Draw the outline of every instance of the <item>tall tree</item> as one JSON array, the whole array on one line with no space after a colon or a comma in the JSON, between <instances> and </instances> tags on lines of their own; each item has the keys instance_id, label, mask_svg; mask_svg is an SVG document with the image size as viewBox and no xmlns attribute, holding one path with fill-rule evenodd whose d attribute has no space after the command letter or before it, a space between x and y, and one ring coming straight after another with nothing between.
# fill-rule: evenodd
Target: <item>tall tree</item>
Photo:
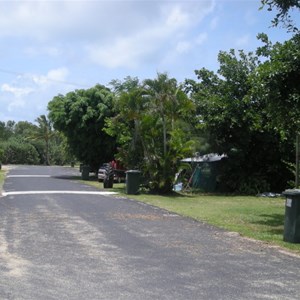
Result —
<instances>
[{"instance_id":1,"label":"tall tree","mask_svg":"<svg viewBox=\"0 0 300 300\"><path fill-rule=\"evenodd\" d=\"M52 127L50 122L45 115L41 115L34 121L36 121L38 125L37 130L28 138L30 139L43 141L44 145L45 163L46 165L50 165L50 159L49 155L50 141L54 133L52 131Z\"/></svg>"},{"instance_id":2,"label":"tall tree","mask_svg":"<svg viewBox=\"0 0 300 300\"><path fill-rule=\"evenodd\" d=\"M116 156L123 164L129 168L140 168L144 157L148 156L146 152L147 150L141 130L141 124L148 100L145 96L144 98L145 93L138 78L126 77L123 81L117 80L113 80L111 84L116 95L114 103L114 117L106 119L106 126L105 131L110 135L116 137L118 146L118 152Z\"/></svg>"},{"instance_id":3,"label":"tall tree","mask_svg":"<svg viewBox=\"0 0 300 300\"><path fill-rule=\"evenodd\" d=\"M22 136L26 138L27 137L31 135L32 135L32 133L37 131L37 125L30 123L32 122L24 121L18 121L20 122L16 123L14 130L14 134L18 136Z\"/></svg>"},{"instance_id":4,"label":"tall tree","mask_svg":"<svg viewBox=\"0 0 300 300\"><path fill-rule=\"evenodd\" d=\"M5 123L5 122L0 121L0 142L1 140L5 141L7 140L14 135L15 125L16 125L15 121L10 120Z\"/></svg>"},{"instance_id":5,"label":"tall tree","mask_svg":"<svg viewBox=\"0 0 300 300\"><path fill-rule=\"evenodd\" d=\"M297 34L291 39L283 43L277 43L273 45L267 39L266 34L259 37L264 41L265 45L258 49L258 54L264 57L264 61L257 70L255 77L253 77L255 89L253 91L256 96L266 103L268 113L272 116L270 123L275 129L276 127L286 144L290 140L294 140L293 136L297 136L296 148L299 147L300 123L300 38L300 34ZM299 149L296 153L296 173L295 186L299 187Z\"/></svg>"},{"instance_id":6,"label":"tall tree","mask_svg":"<svg viewBox=\"0 0 300 300\"><path fill-rule=\"evenodd\" d=\"M39 160L38 164L46 164L45 145L43 138L40 138L39 128L37 125L27 121L20 121L14 125L14 137L19 139L24 140L24 142L31 144L36 150L38 153Z\"/></svg>"},{"instance_id":7,"label":"tall tree","mask_svg":"<svg viewBox=\"0 0 300 300\"><path fill-rule=\"evenodd\" d=\"M158 115L160 119L162 125L163 143L163 151L164 157L167 153L167 126L168 120L173 130L174 126L174 119L178 113L178 105L180 94L180 90L177 86L177 82L175 78L170 79L166 73L159 73L155 79L147 79L144 81L146 93L147 96L151 97L152 109L153 113Z\"/></svg>"},{"instance_id":8,"label":"tall tree","mask_svg":"<svg viewBox=\"0 0 300 300\"><path fill-rule=\"evenodd\" d=\"M289 14L290 10L295 8L299 14L300 6L300 0L261 0L263 6L268 5L268 10L271 11L275 7L279 10L276 16L273 20L273 25L276 26L280 23L284 25L289 31L293 31L296 35L294 39L299 41L299 37L300 33L298 28L296 26L294 21ZM299 188L300 182L300 134L298 128L295 133L296 133L296 157L295 180L295 186ZM299 98L299 91L297 97L295 98ZM269 48L265 46L264 49ZM292 57L289 59L293 59ZM293 94L295 95L295 91ZM263 38L266 39L266 37Z\"/></svg>"},{"instance_id":9,"label":"tall tree","mask_svg":"<svg viewBox=\"0 0 300 300\"><path fill-rule=\"evenodd\" d=\"M253 87L250 78L256 71L259 63L258 57L251 53L246 54L242 50L237 54L232 50L228 52L220 52L218 58L220 66L217 74L204 69L196 71L200 83L192 83L193 97L197 105L197 110L200 125L208 132L210 144L214 152L227 154L228 158L227 163L224 167L221 178L223 187L226 191L245 193L255 193L271 189L275 191L283 188L287 180L288 173L281 147L281 139L277 131L268 126L270 119L266 110L266 103L261 99L250 96Z\"/></svg>"},{"instance_id":10,"label":"tall tree","mask_svg":"<svg viewBox=\"0 0 300 300\"><path fill-rule=\"evenodd\" d=\"M112 108L114 95L109 89L101 85L96 86L86 90L83 89L70 92L65 95L59 95L55 97L48 103L49 118L53 123L54 128L65 135L70 150L75 157L80 161L91 166L92 170L96 171L101 163L109 161L113 158L115 151L115 139L108 135L103 130L105 118L112 116Z\"/></svg>"},{"instance_id":11,"label":"tall tree","mask_svg":"<svg viewBox=\"0 0 300 300\"><path fill-rule=\"evenodd\" d=\"M130 157L135 157L135 165L142 169L144 177L148 179L149 186L152 191L167 193L171 191L175 174L178 170L180 159L193 152L193 141L191 141L190 119L190 115L194 113L194 106L192 102L182 90L175 79L169 77L165 74L158 74L156 79L147 79L141 84L134 83L127 78L122 86L126 88L122 89L122 93L118 94L116 106L117 108L115 117L107 120L107 132L114 136L116 136L120 146L119 153L123 158L125 153ZM133 139L135 142L135 148L131 147Z\"/></svg>"},{"instance_id":12,"label":"tall tree","mask_svg":"<svg viewBox=\"0 0 300 300\"><path fill-rule=\"evenodd\" d=\"M6 126L5 122L1 121L0 122L0 141L3 140L7 139L6 138L6 128L5 124Z\"/></svg>"}]
</instances>

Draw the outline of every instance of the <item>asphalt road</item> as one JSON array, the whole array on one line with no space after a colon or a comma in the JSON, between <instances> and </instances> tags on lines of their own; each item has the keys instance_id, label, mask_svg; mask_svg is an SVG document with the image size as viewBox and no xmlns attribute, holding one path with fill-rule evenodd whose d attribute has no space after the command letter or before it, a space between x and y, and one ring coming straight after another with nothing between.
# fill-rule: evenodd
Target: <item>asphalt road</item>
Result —
<instances>
[{"instance_id":1,"label":"asphalt road","mask_svg":"<svg viewBox=\"0 0 300 300\"><path fill-rule=\"evenodd\" d=\"M4 185L4 193L0 200L0 299L134 299L142 300L165 299L286 299L300 299L300 258L275 248L239 236L165 211L157 208L113 195L92 194L96 189L77 182L71 177L80 173L75 169L58 167L29 167L24 166L11 169ZM77 190L87 194L75 194Z\"/></svg>"}]
</instances>

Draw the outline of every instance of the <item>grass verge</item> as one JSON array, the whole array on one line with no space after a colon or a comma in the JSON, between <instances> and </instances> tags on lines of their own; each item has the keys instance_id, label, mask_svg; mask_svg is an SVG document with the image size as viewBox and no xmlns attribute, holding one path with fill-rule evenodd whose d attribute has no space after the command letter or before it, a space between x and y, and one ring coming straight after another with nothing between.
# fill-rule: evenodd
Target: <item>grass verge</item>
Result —
<instances>
[{"instance_id":1,"label":"grass verge","mask_svg":"<svg viewBox=\"0 0 300 300\"><path fill-rule=\"evenodd\" d=\"M1 194L3 185L5 177L5 172L2 168L0 171L0 196Z\"/></svg>"},{"instance_id":2,"label":"grass verge","mask_svg":"<svg viewBox=\"0 0 300 300\"><path fill-rule=\"evenodd\" d=\"M169 211L201 221L231 231L237 232L243 236L259 240L291 250L300 254L300 244L287 243L283 241L285 202L284 198L274 198L246 196L203 195L185 195L177 194L170 196L153 195L149 194L130 195L126 195L125 190L125 183L121 184L114 184L113 190L120 193L123 196L163 208ZM103 184L96 181L85 182L98 188L102 188Z\"/></svg>"}]
</instances>

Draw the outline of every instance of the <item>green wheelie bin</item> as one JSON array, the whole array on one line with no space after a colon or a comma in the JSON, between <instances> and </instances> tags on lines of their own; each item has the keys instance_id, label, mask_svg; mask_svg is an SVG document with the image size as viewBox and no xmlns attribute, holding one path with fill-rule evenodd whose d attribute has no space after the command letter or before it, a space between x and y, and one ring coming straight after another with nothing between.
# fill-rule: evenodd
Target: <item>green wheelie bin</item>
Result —
<instances>
[{"instance_id":1,"label":"green wheelie bin","mask_svg":"<svg viewBox=\"0 0 300 300\"><path fill-rule=\"evenodd\" d=\"M134 194L138 194L139 191L140 179L141 172L137 170L128 170L130 171L126 171L126 193L134 195Z\"/></svg>"},{"instance_id":2,"label":"green wheelie bin","mask_svg":"<svg viewBox=\"0 0 300 300\"><path fill-rule=\"evenodd\" d=\"M300 243L300 190L298 189L290 189L292 190L287 190L282 194L286 196L285 206L285 210L284 231L284 235L283 240L287 242L296 243Z\"/></svg>"}]
</instances>

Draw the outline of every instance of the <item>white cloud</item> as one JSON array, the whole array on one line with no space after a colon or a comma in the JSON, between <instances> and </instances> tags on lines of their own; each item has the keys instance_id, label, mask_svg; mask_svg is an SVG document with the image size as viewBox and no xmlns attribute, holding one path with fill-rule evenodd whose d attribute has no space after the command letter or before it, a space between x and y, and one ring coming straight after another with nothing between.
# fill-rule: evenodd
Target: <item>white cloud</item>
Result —
<instances>
[{"instance_id":1,"label":"white cloud","mask_svg":"<svg viewBox=\"0 0 300 300\"><path fill-rule=\"evenodd\" d=\"M68 69L64 67L60 68L51 70L47 73L47 78L50 80L62 81L66 79L66 78L69 73Z\"/></svg>"},{"instance_id":2,"label":"white cloud","mask_svg":"<svg viewBox=\"0 0 300 300\"><path fill-rule=\"evenodd\" d=\"M125 67L130 68L135 68L142 62L149 61L153 61L152 57L158 57L157 54L162 50L167 48L174 47L174 51L181 53L187 52L190 48L189 43L183 39L189 34L190 30L196 26L213 8L213 2L209 1L195 2L184 1L178 2L166 2L162 1L161 7L157 10L155 25L149 24L139 29L138 33L131 33L127 35L119 35L113 38L108 43L102 42L90 43L86 48L88 55L93 62L100 65L111 68ZM160 63L156 58L156 64ZM167 55L169 55L169 51L166 51ZM161 59L166 60L163 56Z\"/></svg>"},{"instance_id":3,"label":"white cloud","mask_svg":"<svg viewBox=\"0 0 300 300\"><path fill-rule=\"evenodd\" d=\"M28 73L16 76L14 80L8 83L3 83L0 88L1 94L0 99L2 114L6 112L7 115L22 114L33 115L33 119L46 111L47 104L56 94L66 92L68 88L72 90L75 87L70 87L65 82L69 72L66 67L59 68L50 70L44 75L30 74ZM14 120L18 120L18 118L14 116Z\"/></svg>"},{"instance_id":4,"label":"white cloud","mask_svg":"<svg viewBox=\"0 0 300 300\"><path fill-rule=\"evenodd\" d=\"M123 67L134 68L146 57L154 53L161 45L165 40L172 28L164 27L159 26L142 31L135 35L124 37L117 37L110 43L104 45L100 44L95 44L87 46L86 48L88 55L93 62L106 67L112 68Z\"/></svg>"},{"instance_id":5,"label":"white cloud","mask_svg":"<svg viewBox=\"0 0 300 300\"><path fill-rule=\"evenodd\" d=\"M29 75L29 77L31 77L33 82L37 84L39 88L48 88L59 83L65 83L65 81L69 73L68 69L64 67L60 68L54 69L48 71L46 75Z\"/></svg>"},{"instance_id":6,"label":"white cloud","mask_svg":"<svg viewBox=\"0 0 300 300\"><path fill-rule=\"evenodd\" d=\"M218 17L214 17L210 22L210 28L213 30L217 28L219 22L219 18Z\"/></svg>"},{"instance_id":7,"label":"white cloud","mask_svg":"<svg viewBox=\"0 0 300 300\"><path fill-rule=\"evenodd\" d=\"M4 97L6 97L5 102L4 104L1 105L3 112L5 109L5 104L6 102L7 107L7 111L11 113L12 112L16 109L19 108L24 108L26 104L25 98L30 94L34 92L34 89L30 87L19 87L14 84L10 84L6 83L1 85L0 91L4 93Z\"/></svg>"},{"instance_id":8,"label":"white cloud","mask_svg":"<svg viewBox=\"0 0 300 300\"><path fill-rule=\"evenodd\" d=\"M208 16L214 11L216 0L210 0L129 0L61 1L57 0L33 1L0 1L0 29L1 53L4 63L0 67L22 74L11 81L4 78L0 83L1 92L0 99L1 106L17 108L23 106L23 116L26 110L32 114L38 115L42 106L45 110L48 102L59 93L63 94L75 88L65 82L70 77L84 79L85 83L96 82L103 79L99 75L99 65L103 67L103 73L106 81L108 76L120 76L120 69L128 74L133 68L142 74L141 69L152 72L162 66L168 70L173 67L175 59L186 57L197 45L202 44L206 41L206 34L200 34L199 25L202 21L204 26L209 24ZM66 66L69 68L56 68L52 66Z\"/></svg>"},{"instance_id":9,"label":"white cloud","mask_svg":"<svg viewBox=\"0 0 300 300\"><path fill-rule=\"evenodd\" d=\"M235 45L238 47L244 47L248 45L249 45L250 41L250 35L248 34L245 35L240 37L236 40Z\"/></svg>"},{"instance_id":10,"label":"white cloud","mask_svg":"<svg viewBox=\"0 0 300 300\"><path fill-rule=\"evenodd\" d=\"M104 1L0 1L0 37L26 38L34 41L38 41L38 45L28 46L23 50L29 57L40 56L60 57L75 48L79 51L86 51L89 61L108 68L126 67L133 68L145 61L153 61L159 57L164 59L159 53L178 44L177 50L182 51L182 40L187 40L186 36L210 13L215 9L215 0L192 1L184 0L138 1ZM77 53L75 57L69 59L86 60Z\"/></svg>"},{"instance_id":11,"label":"white cloud","mask_svg":"<svg viewBox=\"0 0 300 300\"><path fill-rule=\"evenodd\" d=\"M0 36L25 36L45 41L61 39L66 38L87 40L104 39L109 38L117 32L128 34L132 32L136 32L141 28L148 26L154 23L161 6L176 5L177 1L165 1L160 1L0 1ZM208 0L204 2L211 2Z\"/></svg>"},{"instance_id":12,"label":"white cloud","mask_svg":"<svg viewBox=\"0 0 300 300\"><path fill-rule=\"evenodd\" d=\"M0 20L1 30L0 35L5 36L26 36L32 38L37 38L41 40L45 40L52 38L56 35L57 37L71 32L72 26L74 30L78 25L78 21L83 21L82 17L85 16L85 10L83 6L84 2L60 1L0 1Z\"/></svg>"},{"instance_id":13,"label":"white cloud","mask_svg":"<svg viewBox=\"0 0 300 300\"><path fill-rule=\"evenodd\" d=\"M2 84L1 89L2 92L5 92L13 94L16 98L19 98L23 96L27 95L35 90L31 89L33 88L27 87L23 88L21 87L16 87L12 85L5 83L7 84Z\"/></svg>"},{"instance_id":14,"label":"white cloud","mask_svg":"<svg viewBox=\"0 0 300 300\"><path fill-rule=\"evenodd\" d=\"M207 39L207 33L202 33L198 35L195 39L195 44L200 45L204 43Z\"/></svg>"},{"instance_id":15,"label":"white cloud","mask_svg":"<svg viewBox=\"0 0 300 300\"><path fill-rule=\"evenodd\" d=\"M181 27L186 25L189 23L190 17L188 12L183 11L180 5L175 5L171 10L171 12L168 12L166 23L167 26L172 27Z\"/></svg>"},{"instance_id":16,"label":"white cloud","mask_svg":"<svg viewBox=\"0 0 300 300\"><path fill-rule=\"evenodd\" d=\"M176 50L177 53L184 53L188 52L191 48L192 46L190 42L186 41L182 41L178 42L178 43L175 50Z\"/></svg>"},{"instance_id":17,"label":"white cloud","mask_svg":"<svg viewBox=\"0 0 300 300\"><path fill-rule=\"evenodd\" d=\"M31 47L27 47L23 50L26 55L33 56L46 55L50 57L57 57L63 54L63 50L58 47L50 46L40 46L42 47L34 46L36 47L29 46Z\"/></svg>"},{"instance_id":18,"label":"white cloud","mask_svg":"<svg viewBox=\"0 0 300 300\"><path fill-rule=\"evenodd\" d=\"M8 112L12 113L13 112L17 109L19 108L20 109L24 109L26 103L25 103L24 99L20 98L15 98L14 100L10 102L7 108Z\"/></svg>"},{"instance_id":19,"label":"white cloud","mask_svg":"<svg viewBox=\"0 0 300 300\"><path fill-rule=\"evenodd\" d=\"M174 65L175 63L179 61L179 57L183 56L187 57L188 55L193 54L199 45L201 45L206 41L207 37L207 33L202 33L192 39L188 40L179 40L175 45L175 46L170 49L164 57L160 64L163 66ZM186 61L185 57L182 59Z\"/></svg>"},{"instance_id":20,"label":"white cloud","mask_svg":"<svg viewBox=\"0 0 300 300\"><path fill-rule=\"evenodd\" d=\"M175 52L178 54L184 53L188 53L191 50L197 46L202 45L207 39L207 33L202 33L192 39L180 41L177 44L175 48Z\"/></svg>"}]
</instances>

